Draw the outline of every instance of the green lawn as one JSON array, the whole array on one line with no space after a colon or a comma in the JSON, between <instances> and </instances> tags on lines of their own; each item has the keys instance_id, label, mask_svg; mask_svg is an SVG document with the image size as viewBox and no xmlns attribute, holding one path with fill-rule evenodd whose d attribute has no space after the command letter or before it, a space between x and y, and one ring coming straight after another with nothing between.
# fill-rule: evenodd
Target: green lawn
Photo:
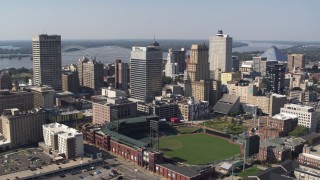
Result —
<instances>
[{"instance_id":1,"label":"green lawn","mask_svg":"<svg viewBox=\"0 0 320 180\"><path fill-rule=\"evenodd\" d=\"M183 127L178 127L176 128L179 133L184 134L188 134L193 133L201 129L202 128L196 127L191 127L185 126Z\"/></svg>"},{"instance_id":2,"label":"green lawn","mask_svg":"<svg viewBox=\"0 0 320 180\"><path fill-rule=\"evenodd\" d=\"M242 133L247 130L247 127L245 127L241 125L236 125L238 124L233 125L231 122L227 122L220 120L212 120L214 121L209 121L205 122L205 125L210 128L216 129L220 131L224 132L225 127L227 127L227 134L238 134Z\"/></svg>"},{"instance_id":3,"label":"green lawn","mask_svg":"<svg viewBox=\"0 0 320 180\"><path fill-rule=\"evenodd\" d=\"M203 164L211 162L216 160L220 160L228 158L240 153L240 147L237 145L229 143L228 141L205 134L200 134L181 135L164 137L160 138L160 149L164 154L167 157L174 159L175 161L184 162L188 164Z\"/></svg>"},{"instance_id":4,"label":"green lawn","mask_svg":"<svg viewBox=\"0 0 320 180\"><path fill-rule=\"evenodd\" d=\"M252 166L252 167L245 169L245 171L238 173L238 176L242 177L240 178L245 178L249 176L255 175L262 171L262 170L256 167L257 166Z\"/></svg>"}]
</instances>

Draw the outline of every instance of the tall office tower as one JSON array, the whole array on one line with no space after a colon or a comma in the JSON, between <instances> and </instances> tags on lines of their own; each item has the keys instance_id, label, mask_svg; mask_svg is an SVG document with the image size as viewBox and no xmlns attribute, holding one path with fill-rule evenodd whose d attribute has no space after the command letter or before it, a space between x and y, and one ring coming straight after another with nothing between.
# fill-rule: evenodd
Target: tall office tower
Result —
<instances>
[{"instance_id":1,"label":"tall office tower","mask_svg":"<svg viewBox=\"0 0 320 180\"><path fill-rule=\"evenodd\" d=\"M186 69L186 52L184 48L179 49L181 50L174 50L173 53L174 57L172 57L176 60L174 60L177 64L178 62L178 73L183 74Z\"/></svg>"},{"instance_id":2,"label":"tall office tower","mask_svg":"<svg viewBox=\"0 0 320 180\"><path fill-rule=\"evenodd\" d=\"M305 67L305 55L303 54L292 54L288 55L288 67L289 71L291 71L295 69L293 68L297 68L304 69Z\"/></svg>"},{"instance_id":3,"label":"tall office tower","mask_svg":"<svg viewBox=\"0 0 320 180\"><path fill-rule=\"evenodd\" d=\"M232 70L233 65L232 56L232 39L233 38L228 35L223 34L223 30L219 30L217 34L214 36L210 38L210 42L209 46L210 46L209 50L210 74L211 79L213 79L214 75L214 71L217 69L221 69L222 72L231 72Z\"/></svg>"},{"instance_id":4,"label":"tall office tower","mask_svg":"<svg viewBox=\"0 0 320 180\"><path fill-rule=\"evenodd\" d=\"M98 62L94 59L82 58L84 59L79 59L79 61L77 65L77 69L78 73L80 86L86 87L92 89L92 90L96 90L102 87L103 87L104 80L103 77L103 64Z\"/></svg>"},{"instance_id":5,"label":"tall office tower","mask_svg":"<svg viewBox=\"0 0 320 180\"><path fill-rule=\"evenodd\" d=\"M240 61L238 57L239 56L232 56L233 66L232 67L232 71L235 72L239 72L240 68Z\"/></svg>"},{"instance_id":6,"label":"tall office tower","mask_svg":"<svg viewBox=\"0 0 320 180\"><path fill-rule=\"evenodd\" d=\"M267 91L279 94L283 94L284 92L284 80L286 67L282 66L284 65L277 64L275 65L269 66L267 67L266 76L268 82L267 87Z\"/></svg>"},{"instance_id":7,"label":"tall office tower","mask_svg":"<svg viewBox=\"0 0 320 180\"><path fill-rule=\"evenodd\" d=\"M76 71L72 72L64 72L62 75L62 89L63 91L67 91L77 94L79 89L79 79L78 72Z\"/></svg>"},{"instance_id":8,"label":"tall office tower","mask_svg":"<svg viewBox=\"0 0 320 180\"><path fill-rule=\"evenodd\" d=\"M167 61L165 67L165 76L168 77L175 79L175 78L179 73L179 65L177 61L176 60L175 54L174 54L172 49L170 48L168 52Z\"/></svg>"},{"instance_id":9,"label":"tall office tower","mask_svg":"<svg viewBox=\"0 0 320 180\"><path fill-rule=\"evenodd\" d=\"M212 88L212 84L210 80L209 64L208 59L208 47L205 45L193 45L191 46L190 55L190 61L188 64L187 75L187 79L185 83L185 95L187 96L191 96L193 97L195 101L210 101L210 96Z\"/></svg>"},{"instance_id":10,"label":"tall office tower","mask_svg":"<svg viewBox=\"0 0 320 180\"><path fill-rule=\"evenodd\" d=\"M115 88L117 89L126 90L124 91L128 90L129 76L129 64L127 63L123 63L119 58L115 63L115 75L114 73L115 81Z\"/></svg>"},{"instance_id":11,"label":"tall office tower","mask_svg":"<svg viewBox=\"0 0 320 180\"><path fill-rule=\"evenodd\" d=\"M33 36L32 40L33 62L33 77L34 85L47 85L51 86L56 90L61 90L62 86L61 79L61 36L57 35L46 35L42 34L44 35L39 35Z\"/></svg>"},{"instance_id":12,"label":"tall office tower","mask_svg":"<svg viewBox=\"0 0 320 180\"><path fill-rule=\"evenodd\" d=\"M145 101L149 101L153 100L155 96L161 95L162 89L162 52L159 43L155 42L149 46L145 47L132 47L131 56L130 82L131 90L131 97L137 99Z\"/></svg>"},{"instance_id":13,"label":"tall office tower","mask_svg":"<svg viewBox=\"0 0 320 180\"><path fill-rule=\"evenodd\" d=\"M6 89L11 90L12 88L12 80L11 75L9 71L2 71L0 75L0 90L2 89Z\"/></svg>"}]
</instances>

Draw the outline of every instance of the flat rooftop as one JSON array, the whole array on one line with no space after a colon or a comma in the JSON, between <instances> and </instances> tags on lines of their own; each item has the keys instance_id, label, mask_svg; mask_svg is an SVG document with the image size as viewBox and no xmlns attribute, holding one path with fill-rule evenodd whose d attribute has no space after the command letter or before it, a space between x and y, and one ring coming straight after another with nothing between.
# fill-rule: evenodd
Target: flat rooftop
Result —
<instances>
[{"instance_id":1,"label":"flat rooftop","mask_svg":"<svg viewBox=\"0 0 320 180\"><path fill-rule=\"evenodd\" d=\"M292 114L284 113L281 113L277 114L271 117L274 119L282 120L286 120L291 119L298 118L298 116Z\"/></svg>"},{"instance_id":2,"label":"flat rooftop","mask_svg":"<svg viewBox=\"0 0 320 180\"><path fill-rule=\"evenodd\" d=\"M68 127L68 126L62 124L56 123L50 123L52 124L47 124L43 125L43 128L45 128L49 130L49 131L54 133L55 134L59 134L64 133L69 134L67 135L71 137L71 135L73 136L82 135L82 133L78 132L76 129Z\"/></svg>"}]
</instances>

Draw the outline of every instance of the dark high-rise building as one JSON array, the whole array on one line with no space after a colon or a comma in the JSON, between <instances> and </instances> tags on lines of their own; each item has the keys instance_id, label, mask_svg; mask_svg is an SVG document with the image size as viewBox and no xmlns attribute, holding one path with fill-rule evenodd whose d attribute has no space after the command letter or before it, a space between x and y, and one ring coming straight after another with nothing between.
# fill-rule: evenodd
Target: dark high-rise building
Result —
<instances>
[{"instance_id":1,"label":"dark high-rise building","mask_svg":"<svg viewBox=\"0 0 320 180\"><path fill-rule=\"evenodd\" d=\"M233 65L232 63L233 66L232 69L233 72L239 72L240 66L240 61L238 57L236 56L232 56Z\"/></svg>"},{"instance_id":2,"label":"dark high-rise building","mask_svg":"<svg viewBox=\"0 0 320 180\"><path fill-rule=\"evenodd\" d=\"M285 75L286 67L280 64L276 64L267 67L266 76L268 82L267 87L267 91L270 92L279 94L283 94L284 90L284 79Z\"/></svg>"},{"instance_id":3,"label":"dark high-rise building","mask_svg":"<svg viewBox=\"0 0 320 180\"><path fill-rule=\"evenodd\" d=\"M12 88L12 80L11 75L9 71L2 71L0 75L0 90L2 89L6 89L11 90Z\"/></svg>"},{"instance_id":4,"label":"dark high-rise building","mask_svg":"<svg viewBox=\"0 0 320 180\"><path fill-rule=\"evenodd\" d=\"M184 48L181 48L181 50L174 50L173 52L175 61L174 59L174 62L178 63L179 70L178 68L178 70L180 74L183 74L186 69L186 52Z\"/></svg>"},{"instance_id":5,"label":"dark high-rise building","mask_svg":"<svg viewBox=\"0 0 320 180\"><path fill-rule=\"evenodd\" d=\"M77 69L79 78L80 86L86 87L91 89L93 90L97 90L102 87L103 87L104 80L103 77L103 64L98 62L97 61L93 59L83 58L84 59L80 59L77 65Z\"/></svg>"},{"instance_id":6,"label":"dark high-rise building","mask_svg":"<svg viewBox=\"0 0 320 180\"><path fill-rule=\"evenodd\" d=\"M79 81L78 72L74 71L75 72L67 72L63 73L62 78L62 90L64 91L68 91L74 93L78 93L79 87Z\"/></svg>"},{"instance_id":7,"label":"dark high-rise building","mask_svg":"<svg viewBox=\"0 0 320 180\"><path fill-rule=\"evenodd\" d=\"M149 46L145 47L132 47L131 56L130 82L131 90L131 97L137 99L145 101L152 101L155 96L161 95L162 91L162 52L159 43L155 42Z\"/></svg>"},{"instance_id":8,"label":"dark high-rise building","mask_svg":"<svg viewBox=\"0 0 320 180\"><path fill-rule=\"evenodd\" d=\"M129 64L127 63L123 63L119 58L115 63L115 75L114 73L115 81L115 88L117 89L126 90L124 91L128 90L129 76Z\"/></svg>"},{"instance_id":9,"label":"dark high-rise building","mask_svg":"<svg viewBox=\"0 0 320 180\"><path fill-rule=\"evenodd\" d=\"M305 55L303 54L291 54L289 55L288 56L288 67L289 71L291 71L295 68L297 68L304 69L305 67Z\"/></svg>"},{"instance_id":10,"label":"dark high-rise building","mask_svg":"<svg viewBox=\"0 0 320 180\"><path fill-rule=\"evenodd\" d=\"M52 87L56 90L62 90L61 75L61 36L57 35L37 35L32 37L32 41L33 63L33 77L34 85L40 86L41 85L48 85Z\"/></svg>"}]
</instances>

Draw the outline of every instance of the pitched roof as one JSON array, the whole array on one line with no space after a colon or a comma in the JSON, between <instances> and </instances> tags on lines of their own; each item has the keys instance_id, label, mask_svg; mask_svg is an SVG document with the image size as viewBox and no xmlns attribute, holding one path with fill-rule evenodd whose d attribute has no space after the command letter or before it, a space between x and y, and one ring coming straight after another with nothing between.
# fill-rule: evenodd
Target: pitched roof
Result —
<instances>
[{"instance_id":1,"label":"pitched roof","mask_svg":"<svg viewBox=\"0 0 320 180\"><path fill-rule=\"evenodd\" d=\"M276 46L273 46L271 47L264 52L261 56L262 57L268 58L267 59L267 61L277 60L278 61L286 61L288 60L287 56L283 55L277 48Z\"/></svg>"},{"instance_id":2,"label":"pitched roof","mask_svg":"<svg viewBox=\"0 0 320 180\"><path fill-rule=\"evenodd\" d=\"M238 100L239 102L239 98L241 97L235 95L225 94L224 94L223 98L220 99L215 105L213 109L215 110L213 111L219 113L223 114L226 114L230 113L230 112L235 105Z\"/></svg>"}]
</instances>

